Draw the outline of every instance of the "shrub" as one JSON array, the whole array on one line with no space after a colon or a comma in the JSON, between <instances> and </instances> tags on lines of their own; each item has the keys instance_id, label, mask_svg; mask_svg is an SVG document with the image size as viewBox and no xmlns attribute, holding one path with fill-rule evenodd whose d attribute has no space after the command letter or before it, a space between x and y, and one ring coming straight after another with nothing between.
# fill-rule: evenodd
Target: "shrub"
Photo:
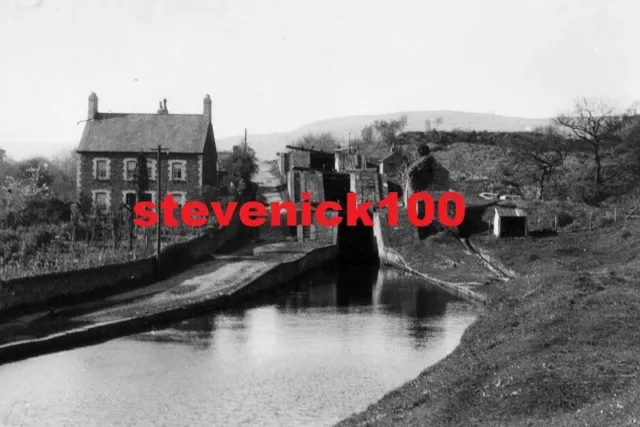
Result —
<instances>
[{"instance_id":1,"label":"shrub","mask_svg":"<svg viewBox=\"0 0 640 427\"><path fill-rule=\"evenodd\" d=\"M570 225L574 220L573 216L568 212L563 210L562 210L557 213L557 222L559 227L564 227Z\"/></svg>"},{"instance_id":2,"label":"shrub","mask_svg":"<svg viewBox=\"0 0 640 427\"><path fill-rule=\"evenodd\" d=\"M17 223L24 226L30 226L38 224L46 224L57 223L70 220L71 214L71 209L69 204L57 199L34 199L26 202L26 206L20 211Z\"/></svg>"}]
</instances>

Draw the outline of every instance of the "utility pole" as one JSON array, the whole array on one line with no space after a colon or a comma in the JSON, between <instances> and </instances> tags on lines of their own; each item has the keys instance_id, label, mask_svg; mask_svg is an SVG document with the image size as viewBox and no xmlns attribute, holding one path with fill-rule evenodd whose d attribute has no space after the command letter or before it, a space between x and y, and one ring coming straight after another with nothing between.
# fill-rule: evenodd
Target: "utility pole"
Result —
<instances>
[{"instance_id":1,"label":"utility pole","mask_svg":"<svg viewBox=\"0 0 640 427\"><path fill-rule=\"evenodd\" d=\"M162 175L162 167L161 162L163 150L161 145L157 146L156 160L156 164L157 176L156 175L157 185L156 206L158 219L156 233L157 231L156 254L156 261L159 263L161 247L161 235L162 213L160 206L162 191L161 183ZM168 149L163 152L168 154Z\"/></svg>"},{"instance_id":2,"label":"utility pole","mask_svg":"<svg viewBox=\"0 0 640 427\"><path fill-rule=\"evenodd\" d=\"M244 137L244 150L246 153L247 149L247 128L245 128Z\"/></svg>"}]
</instances>

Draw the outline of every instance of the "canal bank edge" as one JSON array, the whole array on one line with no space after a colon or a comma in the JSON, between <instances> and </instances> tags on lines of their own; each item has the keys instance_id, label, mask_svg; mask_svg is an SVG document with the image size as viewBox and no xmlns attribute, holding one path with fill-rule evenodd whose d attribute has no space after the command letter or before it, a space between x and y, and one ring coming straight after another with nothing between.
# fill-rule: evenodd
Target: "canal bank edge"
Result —
<instances>
[{"instance_id":1,"label":"canal bank edge","mask_svg":"<svg viewBox=\"0 0 640 427\"><path fill-rule=\"evenodd\" d=\"M411 267L399 253L390 247L385 224L384 214L380 212L374 212L373 217L374 225L373 230L379 258L381 264L388 265L405 271L422 278L440 288L456 296L468 301L484 305L488 304L485 296L469 289L470 286L478 286L483 284L478 282L453 282L447 281L422 273Z\"/></svg>"},{"instance_id":2,"label":"canal bank edge","mask_svg":"<svg viewBox=\"0 0 640 427\"><path fill-rule=\"evenodd\" d=\"M335 260L338 256L338 249L336 245L322 245L303 250L300 255L291 260L267 266L248 280L237 284L228 292L215 294L210 298L205 298L165 310L99 323L54 334L45 337L0 345L0 365L13 362L40 355L103 342L149 329L153 325L163 325L216 310L225 308L242 301L246 301L247 296L252 296L273 289L316 267Z\"/></svg>"}]
</instances>

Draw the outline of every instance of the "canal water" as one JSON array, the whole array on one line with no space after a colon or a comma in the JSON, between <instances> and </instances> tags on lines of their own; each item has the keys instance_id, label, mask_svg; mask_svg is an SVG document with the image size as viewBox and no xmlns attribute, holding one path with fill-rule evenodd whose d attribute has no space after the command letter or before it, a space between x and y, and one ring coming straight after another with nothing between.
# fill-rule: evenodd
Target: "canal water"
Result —
<instances>
[{"instance_id":1,"label":"canal water","mask_svg":"<svg viewBox=\"0 0 640 427\"><path fill-rule=\"evenodd\" d=\"M103 344L39 357L0 367L0 425L36 426L330 426L354 412L360 411L450 353L457 345L465 329L475 318L474 308L441 292L422 281L395 270L366 266L318 269L294 282L282 293L269 296L234 309L184 321L167 328L111 341Z\"/></svg>"}]
</instances>

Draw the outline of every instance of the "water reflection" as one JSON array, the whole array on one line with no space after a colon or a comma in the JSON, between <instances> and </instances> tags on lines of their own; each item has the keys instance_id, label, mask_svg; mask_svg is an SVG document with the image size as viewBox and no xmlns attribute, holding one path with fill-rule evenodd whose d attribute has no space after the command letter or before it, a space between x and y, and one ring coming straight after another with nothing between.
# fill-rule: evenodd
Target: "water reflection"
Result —
<instances>
[{"instance_id":1,"label":"water reflection","mask_svg":"<svg viewBox=\"0 0 640 427\"><path fill-rule=\"evenodd\" d=\"M452 351L464 330L475 319L471 308L417 279L394 270L379 269L375 266L359 265L345 269L327 268L315 271L288 286L284 292L233 309L176 323L170 327L86 348L50 355L0 367L0 420L4 408L16 401L28 401L31 405L30 419L24 425L116 426L139 421L146 425L282 425L286 426L331 425L351 413L362 409Z\"/></svg>"}]
</instances>

